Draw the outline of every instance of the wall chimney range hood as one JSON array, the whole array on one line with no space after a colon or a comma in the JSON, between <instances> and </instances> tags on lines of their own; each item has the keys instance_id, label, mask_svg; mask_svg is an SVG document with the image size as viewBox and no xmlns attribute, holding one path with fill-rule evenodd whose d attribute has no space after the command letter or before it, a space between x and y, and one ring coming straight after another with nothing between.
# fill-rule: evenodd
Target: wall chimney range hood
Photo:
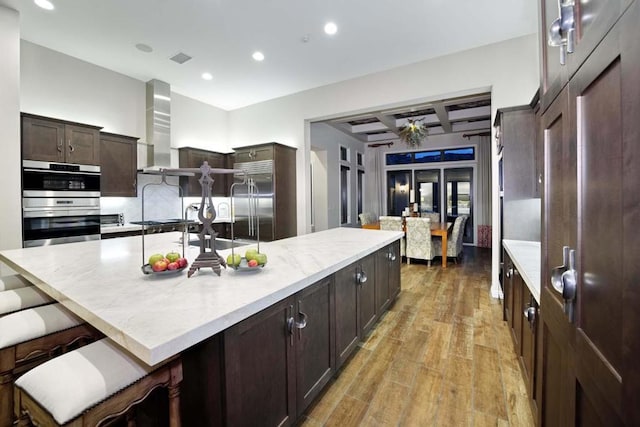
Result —
<instances>
[{"instance_id":1,"label":"wall chimney range hood","mask_svg":"<svg viewBox=\"0 0 640 427\"><path fill-rule=\"evenodd\" d=\"M157 173L162 169L167 169L171 168L171 155L170 151L171 129L171 91L168 83L155 79L146 82L146 127L147 143L152 145L153 158L150 165L142 170L143 173Z\"/></svg>"}]
</instances>

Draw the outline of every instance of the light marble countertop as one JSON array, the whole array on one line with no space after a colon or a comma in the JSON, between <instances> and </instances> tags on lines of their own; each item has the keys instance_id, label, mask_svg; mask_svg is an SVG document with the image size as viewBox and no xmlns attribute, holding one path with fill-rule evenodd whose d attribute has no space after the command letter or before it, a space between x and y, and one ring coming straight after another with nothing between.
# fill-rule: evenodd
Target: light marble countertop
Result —
<instances>
[{"instance_id":1,"label":"light marble countertop","mask_svg":"<svg viewBox=\"0 0 640 427\"><path fill-rule=\"evenodd\" d=\"M513 240L503 240L503 245L528 288L538 304L540 304L541 264L540 255L541 257L541 249L540 242Z\"/></svg>"},{"instance_id":2,"label":"light marble countertop","mask_svg":"<svg viewBox=\"0 0 640 427\"><path fill-rule=\"evenodd\" d=\"M351 228L338 228L272 242L260 243L260 251L267 254L268 262L262 270L245 272L223 269L220 278L210 269L199 270L188 280L186 269L176 275L143 275L140 268L142 264L142 240L140 236L0 251L0 260L33 282L38 287L121 345L147 364L154 365L262 310L402 237L402 232L370 230ZM145 236L145 256L177 250L182 251L178 232L171 232ZM190 263L199 255L198 247L188 247L185 254ZM218 251L225 258L232 250ZM238 252L242 254L252 245L240 248Z\"/></svg>"}]
</instances>

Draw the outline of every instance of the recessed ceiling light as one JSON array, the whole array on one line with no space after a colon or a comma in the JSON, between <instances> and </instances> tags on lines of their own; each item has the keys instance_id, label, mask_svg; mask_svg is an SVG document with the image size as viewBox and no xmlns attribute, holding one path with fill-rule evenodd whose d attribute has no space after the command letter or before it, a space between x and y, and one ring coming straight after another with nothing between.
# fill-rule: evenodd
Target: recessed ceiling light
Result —
<instances>
[{"instance_id":1,"label":"recessed ceiling light","mask_svg":"<svg viewBox=\"0 0 640 427\"><path fill-rule=\"evenodd\" d=\"M212 74L211 74L207 72L206 72L201 75L201 77L205 80L212 80L213 78Z\"/></svg>"},{"instance_id":2,"label":"recessed ceiling light","mask_svg":"<svg viewBox=\"0 0 640 427\"><path fill-rule=\"evenodd\" d=\"M153 51L153 48L150 46L146 44L142 43L139 43L135 45L136 48L141 51L147 53L149 53Z\"/></svg>"},{"instance_id":3,"label":"recessed ceiling light","mask_svg":"<svg viewBox=\"0 0 640 427\"><path fill-rule=\"evenodd\" d=\"M324 27L324 29L325 33L329 35L333 35L337 33L337 26L336 24L332 22L328 22Z\"/></svg>"},{"instance_id":4,"label":"recessed ceiling light","mask_svg":"<svg viewBox=\"0 0 640 427\"><path fill-rule=\"evenodd\" d=\"M48 0L34 0L35 4L40 7L47 10L52 10L54 9L54 5Z\"/></svg>"},{"instance_id":5,"label":"recessed ceiling light","mask_svg":"<svg viewBox=\"0 0 640 427\"><path fill-rule=\"evenodd\" d=\"M263 53L259 51L257 51L253 53L252 56L255 61L263 61L265 58Z\"/></svg>"}]
</instances>

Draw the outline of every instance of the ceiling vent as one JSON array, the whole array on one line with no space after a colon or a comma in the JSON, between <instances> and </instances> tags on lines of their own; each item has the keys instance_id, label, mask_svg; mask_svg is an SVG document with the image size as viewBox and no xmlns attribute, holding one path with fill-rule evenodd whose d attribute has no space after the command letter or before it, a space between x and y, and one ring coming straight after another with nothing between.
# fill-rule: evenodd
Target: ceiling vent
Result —
<instances>
[{"instance_id":1,"label":"ceiling vent","mask_svg":"<svg viewBox=\"0 0 640 427\"><path fill-rule=\"evenodd\" d=\"M171 60L179 64L183 64L188 61L192 59L192 57L182 52L180 52L175 55L169 58Z\"/></svg>"}]
</instances>

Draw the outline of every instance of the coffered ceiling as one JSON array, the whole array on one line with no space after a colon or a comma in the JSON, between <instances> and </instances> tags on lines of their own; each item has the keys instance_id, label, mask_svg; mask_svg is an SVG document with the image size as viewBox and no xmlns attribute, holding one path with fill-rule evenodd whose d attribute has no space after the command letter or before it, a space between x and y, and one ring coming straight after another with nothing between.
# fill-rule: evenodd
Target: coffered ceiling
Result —
<instances>
[{"instance_id":1,"label":"coffered ceiling","mask_svg":"<svg viewBox=\"0 0 640 427\"><path fill-rule=\"evenodd\" d=\"M398 139L400 130L410 119L425 124L428 129L428 135L435 135L451 133L474 134L489 130L491 126L491 98L489 93L472 96L442 100L387 110L374 111L364 114L330 120L323 122L365 143L380 143Z\"/></svg>"}]
</instances>

